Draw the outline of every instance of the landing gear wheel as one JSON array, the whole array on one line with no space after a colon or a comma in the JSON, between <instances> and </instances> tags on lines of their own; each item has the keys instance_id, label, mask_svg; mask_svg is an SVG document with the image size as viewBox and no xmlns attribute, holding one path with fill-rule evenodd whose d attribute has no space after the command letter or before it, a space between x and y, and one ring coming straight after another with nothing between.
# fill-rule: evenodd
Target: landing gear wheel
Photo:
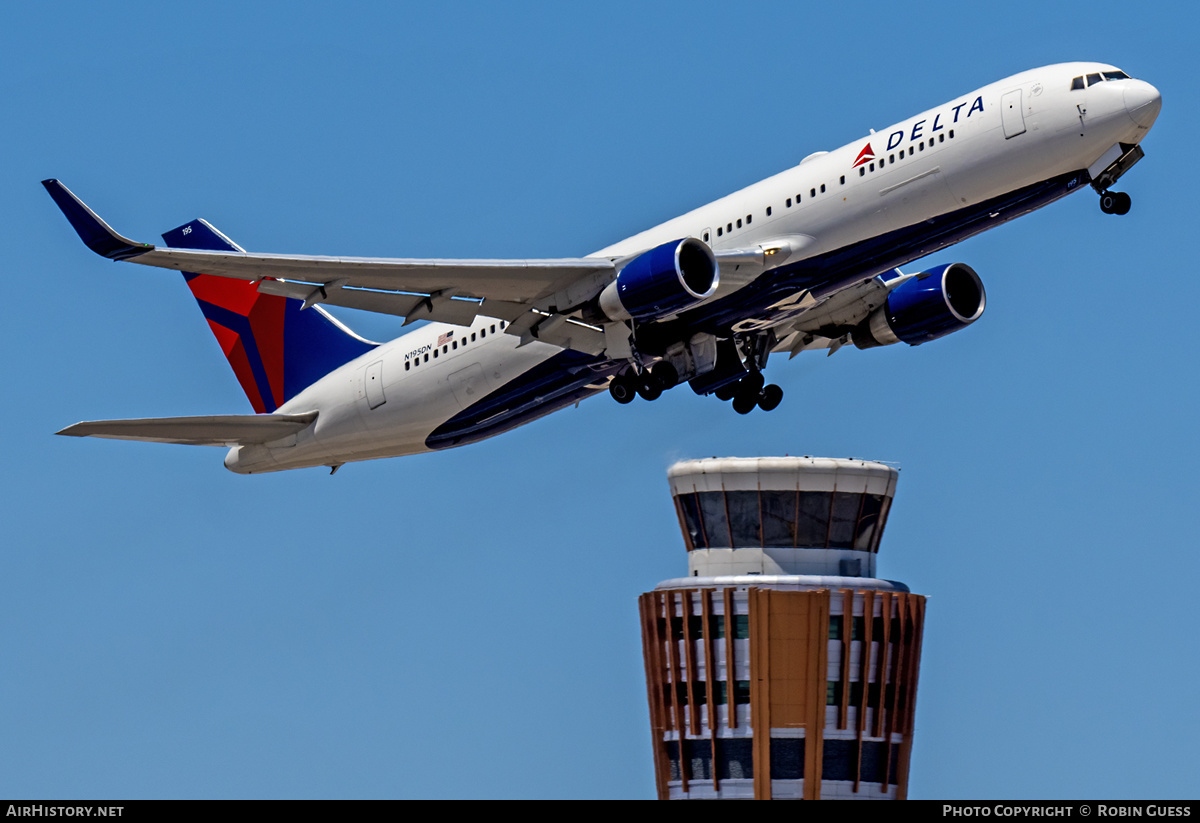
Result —
<instances>
[{"instance_id":1,"label":"landing gear wheel","mask_svg":"<svg viewBox=\"0 0 1200 823\"><path fill-rule=\"evenodd\" d=\"M1106 191L1101 194L1100 201L1100 205L1101 211L1107 214L1112 214L1123 215L1128 213L1131 207L1131 198L1128 194L1121 192L1116 192Z\"/></svg>"},{"instance_id":2,"label":"landing gear wheel","mask_svg":"<svg viewBox=\"0 0 1200 823\"><path fill-rule=\"evenodd\" d=\"M758 401L757 397L746 396L740 393L733 399L732 407L736 413L743 415L749 414L756 406Z\"/></svg>"},{"instance_id":3,"label":"landing gear wheel","mask_svg":"<svg viewBox=\"0 0 1200 823\"><path fill-rule=\"evenodd\" d=\"M635 390L634 386L626 374L620 374L612 379L609 386L610 395L620 404L628 404L635 398Z\"/></svg>"},{"instance_id":4,"label":"landing gear wheel","mask_svg":"<svg viewBox=\"0 0 1200 823\"><path fill-rule=\"evenodd\" d=\"M636 391L642 398L648 401L652 401L658 399L661 395L663 390L661 385L654 375L648 371L644 371L640 376L636 378Z\"/></svg>"},{"instance_id":5,"label":"landing gear wheel","mask_svg":"<svg viewBox=\"0 0 1200 823\"><path fill-rule=\"evenodd\" d=\"M679 377L677 369L670 363L666 361L660 361L653 366L651 370L653 377L657 380L660 387L664 391L673 387L679 382Z\"/></svg>"},{"instance_id":6,"label":"landing gear wheel","mask_svg":"<svg viewBox=\"0 0 1200 823\"><path fill-rule=\"evenodd\" d=\"M736 393L733 399L733 409L740 414L747 414L758 405L764 381L762 374L756 372L747 375L738 383Z\"/></svg>"},{"instance_id":7,"label":"landing gear wheel","mask_svg":"<svg viewBox=\"0 0 1200 823\"><path fill-rule=\"evenodd\" d=\"M778 407L782 400L783 396L783 391L778 385L770 384L763 389L758 399L758 406L764 411L768 412L773 410Z\"/></svg>"},{"instance_id":8,"label":"landing gear wheel","mask_svg":"<svg viewBox=\"0 0 1200 823\"><path fill-rule=\"evenodd\" d=\"M731 383L720 387L714 391L714 395L721 401L729 401L734 397L738 389L738 383Z\"/></svg>"},{"instance_id":9,"label":"landing gear wheel","mask_svg":"<svg viewBox=\"0 0 1200 823\"><path fill-rule=\"evenodd\" d=\"M760 372L753 372L744 377L738 383L737 395L753 396L757 401L757 397L762 390L765 380L763 376Z\"/></svg>"}]
</instances>

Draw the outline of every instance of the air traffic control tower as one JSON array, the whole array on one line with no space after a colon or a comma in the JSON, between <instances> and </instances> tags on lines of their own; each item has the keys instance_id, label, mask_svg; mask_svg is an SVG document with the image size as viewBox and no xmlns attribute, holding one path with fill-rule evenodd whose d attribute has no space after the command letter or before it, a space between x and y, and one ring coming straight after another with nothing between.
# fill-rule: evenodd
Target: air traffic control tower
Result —
<instances>
[{"instance_id":1,"label":"air traffic control tower","mask_svg":"<svg viewBox=\"0 0 1200 823\"><path fill-rule=\"evenodd\" d=\"M877 552L896 487L898 471L881 463L845 459L789 458L717 458L679 462L669 469L669 482L688 555L688 576L665 581L639 599L657 788L659 799L902 799L906 796L925 602L901 583L875 578Z\"/></svg>"}]
</instances>

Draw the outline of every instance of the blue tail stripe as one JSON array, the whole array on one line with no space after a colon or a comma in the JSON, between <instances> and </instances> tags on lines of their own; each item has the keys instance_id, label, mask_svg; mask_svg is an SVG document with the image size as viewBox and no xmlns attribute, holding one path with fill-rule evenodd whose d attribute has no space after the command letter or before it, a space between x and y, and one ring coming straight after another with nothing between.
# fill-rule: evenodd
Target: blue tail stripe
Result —
<instances>
[{"instance_id":1,"label":"blue tail stripe","mask_svg":"<svg viewBox=\"0 0 1200 823\"><path fill-rule=\"evenodd\" d=\"M242 343L260 395L268 411L274 411L276 406L264 364L260 355L249 318L207 302L198 300L197 302L205 318L237 333Z\"/></svg>"}]
</instances>

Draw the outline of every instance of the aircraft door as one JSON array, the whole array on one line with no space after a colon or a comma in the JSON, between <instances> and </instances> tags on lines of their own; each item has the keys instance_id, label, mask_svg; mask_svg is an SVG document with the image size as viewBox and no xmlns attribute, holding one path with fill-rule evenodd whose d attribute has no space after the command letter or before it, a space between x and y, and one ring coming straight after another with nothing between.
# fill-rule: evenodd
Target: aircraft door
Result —
<instances>
[{"instance_id":1,"label":"aircraft door","mask_svg":"<svg viewBox=\"0 0 1200 823\"><path fill-rule=\"evenodd\" d=\"M1015 89L1003 95L1001 101L1001 114L1004 133L1007 139L1023 134L1026 130L1022 105L1022 89Z\"/></svg>"},{"instance_id":2,"label":"aircraft door","mask_svg":"<svg viewBox=\"0 0 1200 823\"><path fill-rule=\"evenodd\" d=\"M374 409L386 402L384 391L382 376L383 361L381 360L368 365L364 372L364 386L369 408Z\"/></svg>"},{"instance_id":3,"label":"aircraft door","mask_svg":"<svg viewBox=\"0 0 1200 823\"><path fill-rule=\"evenodd\" d=\"M475 363L451 374L449 380L452 391L461 408L465 410L488 394L489 388L487 379L479 363Z\"/></svg>"}]
</instances>

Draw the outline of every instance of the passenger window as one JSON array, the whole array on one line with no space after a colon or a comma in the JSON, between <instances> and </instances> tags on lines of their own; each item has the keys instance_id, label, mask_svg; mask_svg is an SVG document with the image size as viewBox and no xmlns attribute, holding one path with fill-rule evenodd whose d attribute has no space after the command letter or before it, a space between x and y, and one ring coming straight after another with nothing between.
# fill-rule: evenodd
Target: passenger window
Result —
<instances>
[{"instance_id":1,"label":"passenger window","mask_svg":"<svg viewBox=\"0 0 1200 823\"><path fill-rule=\"evenodd\" d=\"M860 165L860 176L864 176L865 174L865 167L861 167Z\"/></svg>"},{"instance_id":2,"label":"passenger window","mask_svg":"<svg viewBox=\"0 0 1200 823\"><path fill-rule=\"evenodd\" d=\"M443 354L444 353L448 353L449 348L448 345L444 345L442 349Z\"/></svg>"},{"instance_id":3,"label":"passenger window","mask_svg":"<svg viewBox=\"0 0 1200 823\"><path fill-rule=\"evenodd\" d=\"M840 177L840 185L844 185L845 183L845 176L843 175L841 176Z\"/></svg>"},{"instance_id":4,"label":"passenger window","mask_svg":"<svg viewBox=\"0 0 1200 823\"><path fill-rule=\"evenodd\" d=\"M435 348L433 351L433 356L436 360L437 359L439 355L439 351Z\"/></svg>"},{"instance_id":5,"label":"passenger window","mask_svg":"<svg viewBox=\"0 0 1200 823\"><path fill-rule=\"evenodd\" d=\"M428 362L429 360L429 355L427 352L423 357L424 362Z\"/></svg>"},{"instance_id":6,"label":"passenger window","mask_svg":"<svg viewBox=\"0 0 1200 823\"><path fill-rule=\"evenodd\" d=\"M703 241L708 242L710 238L709 237L709 233L705 232L703 236Z\"/></svg>"},{"instance_id":7,"label":"passenger window","mask_svg":"<svg viewBox=\"0 0 1200 823\"><path fill-rule=\"evenodd\" d=\"M456 340L451 342L452 348L456 350L458 347L458 341Z\"/></svg>"},{"instance_id":8,"label":"passenger window","mask_svg":"<svg viewBox=\"0 0 1200 823\"><path fill-rule=\"evenodd\" d=\"M815 197L816 193L816 189L814 188L815 189L810 189L810 197Z\"/></svg>"},{"instance_id":9,"label":"passenger window","mask_svg":"<svg viewBox=\"0 0 1200 823\"><path fill-rule=\"evenodd\" d=\"M746 218L746 224L750 226L752 219L752 215L747 215Z\"/></svg>"},{"instance_id":10,"label":"passenger window","mask_svg":"<svg viewBox=\"0 0 1200 823\"><path fill-rule=\"evenodd\" d=\"M717 232L718 237L722 236L723 234L723 229L719 226Z\"/></svg>"},{"instance_id":11,"label":"passenger window","mask_svg":"<svg viewBox=\"0 0 1200 823\"><path fill-rule=\"evenodd\" d=\"M792 200L791 198L787 198L786 203L786 207L789 208L792 206Z\"/></svg>"},{"instance_id":12,"label":"passenger window","mask_svg":"<svg viewBox=\"0 0 1200 823\"><path fill-rule=\"evenodd\" d=\"M410 370L411 364L411 362L407 361L405 363L405 371Z\"/></svg>"},{"instance_id":13,"label":"passenger window","mask_svg":"<svg viewBox=\"0 0 1200 823\"><path fill-rule=\"evenodd\" d=\"M471 335L470 339L472 342L476 341L476 334L473 332Z\"/></svg>"},{"instance_id":14,"label":"passenger window","mask_svg":"<svg viewBox=\"0 0 1200 823\"><path fill-rule=\"evenodd\" d=\"M826 189L826 185L821 183L820 190L821 193L825 193Z\"/></svg>"},{"instance_id":15,"label":"passenger window","mask_svg":"<svg viewBox=\"0 0 1200 823\"><path fill-rule=\"evenodd\" d=\"M495 324L492 324L490 328L491 333L495 334L496 332L496 328Z\"/></svg>"},{"instance_id":16,"label":"passenger window","mask_svg":"<svg viewBox=\"0 0 1200 823\"><path fill-rule=\"evenodd\" d=\"M766 209L766 216L771 216L772 212L772 208L768 206Z\"/></svg>"}]
</instances>

